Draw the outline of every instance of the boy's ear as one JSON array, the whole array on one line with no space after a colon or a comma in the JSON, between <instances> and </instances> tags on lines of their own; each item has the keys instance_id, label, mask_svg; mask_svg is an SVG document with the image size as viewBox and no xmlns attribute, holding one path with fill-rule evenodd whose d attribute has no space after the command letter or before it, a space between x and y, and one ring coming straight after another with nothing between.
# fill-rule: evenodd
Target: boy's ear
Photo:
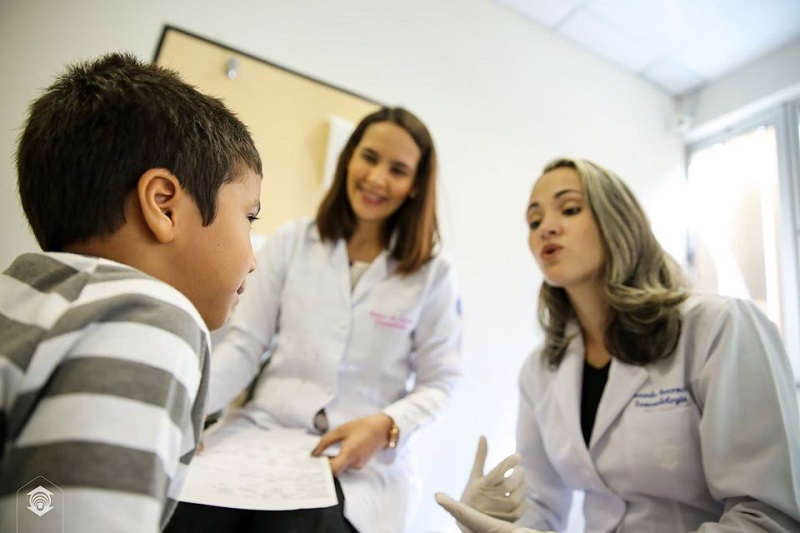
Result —
<instances>
[{"instance_id":1,"label":"boy's ear","mask_svg":"<svg viewBox=\"0 0 800 533\"><path fill-rule=\"evenodd\" d=\"M169 170L162 168L151 168L144 172L139 179L137 186L137 194L142 216L145 224L160 243L169 243L174 239L176 230L175 223L176 210L183 194L183 190L178 180Z\"/></svg>"}]
</instances>

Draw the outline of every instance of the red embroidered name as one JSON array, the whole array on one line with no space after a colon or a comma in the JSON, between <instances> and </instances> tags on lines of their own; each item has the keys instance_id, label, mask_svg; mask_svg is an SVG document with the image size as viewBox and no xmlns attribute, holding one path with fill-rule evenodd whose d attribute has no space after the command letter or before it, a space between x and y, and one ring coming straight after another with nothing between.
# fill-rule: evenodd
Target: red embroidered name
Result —
<instances>
[{"instance_id":1,"label":"red embroidered name","mask_svg":"<svg viewBox=\"0 0 800 533\"><path fill-rule=\"evenodd\" d=\"M392 315L388 315L372 311L370 315L377 325L402 330L404 331L410 329L413 323L411 319L404 317Z\"/></svg>"}]
</instances>

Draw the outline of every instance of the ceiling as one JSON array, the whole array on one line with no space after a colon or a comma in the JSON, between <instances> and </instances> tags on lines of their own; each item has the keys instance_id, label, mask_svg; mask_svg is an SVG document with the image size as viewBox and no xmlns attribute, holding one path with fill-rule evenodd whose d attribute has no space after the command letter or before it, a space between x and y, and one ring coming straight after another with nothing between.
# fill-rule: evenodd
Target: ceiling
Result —
<instances>
[{"instance_id":1,"label":"ceiling","mask_svg":"<svg viewBox=\"0 0 800 533\"><path fill-rule=\"evenodd\" d=\"M800 0L493 0L529 20L646 79L674 96L680 96L695 90L800 37Z\"/></svg>"}]
</instances>

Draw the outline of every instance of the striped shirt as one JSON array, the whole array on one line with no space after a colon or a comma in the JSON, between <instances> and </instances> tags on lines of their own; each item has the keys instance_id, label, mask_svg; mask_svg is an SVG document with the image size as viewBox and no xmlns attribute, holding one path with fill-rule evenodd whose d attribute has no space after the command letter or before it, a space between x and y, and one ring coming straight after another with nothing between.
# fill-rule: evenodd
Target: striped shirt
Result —
<instances>
[{"instance_id":1,"label":"striped shirt","mask_svg":"<svg viewBox=\"0 0 800 533\"><path fill-rule=\"evenodd\" d=\"M0 277L0 443L0 531L42 531L46 520L62 526L46 531L115 532L150 532L162 529L170 517L201 431L208 376L209 333L200 315L186 297L172 287L130 267L103 259L63 253L40 253L20 255Z\"/></svg>"}]
</instances>

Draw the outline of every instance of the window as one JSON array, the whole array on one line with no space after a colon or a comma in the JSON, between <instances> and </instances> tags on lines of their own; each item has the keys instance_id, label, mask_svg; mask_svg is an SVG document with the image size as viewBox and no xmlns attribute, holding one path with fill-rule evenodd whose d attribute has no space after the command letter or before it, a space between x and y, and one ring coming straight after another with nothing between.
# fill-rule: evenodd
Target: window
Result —
<instances>
[{"instance_id":1,"label":"window","mask_svg":"<svg viewBox=\"0 0 800 533\"><path fill-rule=\"evenodd\" d=\"M698 288L736 297L751 299L777 324L794 368L796 380L800 383L800 314L798 310L800 267L798 263L799 227L797 174L800 132L800 102L750 120L723 134L688 147L689 241L687 264Z\"/></svg>"}]
</instances>

